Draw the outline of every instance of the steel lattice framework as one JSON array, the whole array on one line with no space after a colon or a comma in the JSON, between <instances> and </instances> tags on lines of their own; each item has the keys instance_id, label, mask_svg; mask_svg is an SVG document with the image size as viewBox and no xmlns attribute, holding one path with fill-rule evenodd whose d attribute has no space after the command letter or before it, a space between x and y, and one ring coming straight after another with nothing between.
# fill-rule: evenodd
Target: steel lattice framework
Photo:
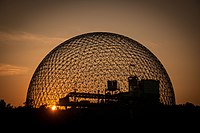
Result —
<instances>
[{"instance_id":1,"label":"steel lattice framework","mask_svg":"<svg viewBox=\"0 0 200 133\"><path fill-rule=\"evenodd\" d=\"M32 78L28 89L26 101L27 105L31 105L34 107L39 107L42 105L48 105L50 106L56 104L60 98L64 97L75 89L79 92L91 93L95 93L99 90L100 94L103 94L105 89L107 86L107 80L117 80L120 88L122 92L128 92L128 77L131 75L136 75L140 79L152 79L160 81L160 102L168 105L175 104L175 97L173 87L169 77L165 69L156 56L140 43L132 39L125 36L113 33L103 32L93 32L80 35L72 38L62 43L55 48L44 58L35 71Z\"/></svg>"}]
</instances>

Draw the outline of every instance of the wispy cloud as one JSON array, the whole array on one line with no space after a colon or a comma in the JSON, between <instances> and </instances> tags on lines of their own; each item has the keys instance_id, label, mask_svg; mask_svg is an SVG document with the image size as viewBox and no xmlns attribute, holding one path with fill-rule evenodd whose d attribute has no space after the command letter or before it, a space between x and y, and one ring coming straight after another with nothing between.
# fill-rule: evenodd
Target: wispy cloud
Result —
<instances>
[{"instance_id":1,"label":"wispy cloud","mask_svg":"<svg viewBox=\"0 0 200 133\"><path fill-rule=\"evenodd\" d=\"M42 35L30 33L27 32L15 31L10 32L0 31L0 41L20 41L25 42L23 41L39 42L48 43L53 41L54 42L59 42L64 40L66 38L58 37L50 37Z\"/></svg>"},{"instance_id":2,"label":"wispy cloud","mask_svg":"<svg viewBox=\"0 0 200 133\"><path fill-rule=\"evenodd\" d=\"M25 67L17 66L6 64L0 64L0 76L8 76L17 75L21 75L26 74L29 70L29 68Z\"/></svg>"}]
</instances>

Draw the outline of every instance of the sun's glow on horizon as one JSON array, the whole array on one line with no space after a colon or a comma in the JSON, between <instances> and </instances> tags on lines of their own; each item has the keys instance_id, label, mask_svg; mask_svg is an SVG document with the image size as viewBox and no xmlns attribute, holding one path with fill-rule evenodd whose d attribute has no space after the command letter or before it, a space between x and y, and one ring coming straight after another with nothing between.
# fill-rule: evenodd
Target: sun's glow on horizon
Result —
<instances>
[{"instance_id":1,"label":"sun's glow on horizon","mask_svg":"<svg viewBox=\"0 0 200 133\"><path fill-rule=\"evenodd\" d=\"M51 108L52 112L53 111L57 110L57 108L54 104Z\"/></svg>"}]
</instances>

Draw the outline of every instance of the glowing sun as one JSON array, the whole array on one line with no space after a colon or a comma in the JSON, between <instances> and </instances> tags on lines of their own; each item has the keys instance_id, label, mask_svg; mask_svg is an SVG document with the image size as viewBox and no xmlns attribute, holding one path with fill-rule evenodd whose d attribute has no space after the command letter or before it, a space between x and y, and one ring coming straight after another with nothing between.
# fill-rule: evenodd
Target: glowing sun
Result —
<instances>
[{"instance_id":1,"label":"glowing sun","mask_svg":"<svg viewBox=\"0 0 200 133\"><path fill-rule=\"evenodd\" d=\"M54 104L51 108L52 111L55 111L57 109L55 105Z\"/></svg>"}]
</instances>

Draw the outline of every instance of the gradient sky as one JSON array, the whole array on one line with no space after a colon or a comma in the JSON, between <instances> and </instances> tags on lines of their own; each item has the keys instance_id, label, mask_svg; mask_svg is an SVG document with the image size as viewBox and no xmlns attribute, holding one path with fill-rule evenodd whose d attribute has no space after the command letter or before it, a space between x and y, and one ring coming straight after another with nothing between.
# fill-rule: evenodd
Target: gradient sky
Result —
<instances>
[{"instance_id":1,"label":"gradient sky","mask_svg":"<svg viewBox=\"0 0 200 133\"><path fill-rule=\"evenodd\" d=\"M200 105L200 45L200 0L155 0L151 1L147 0L90 0L43 0L0 0L0 99L4 99L8 103L14 106L22 106L26 99L26 95L29 83L36 68L44 57L55 47L66 40L77 35L89 32L98 31L106 31L121 34L129 37L141 43L151 51L161 62L164 66L172 82L174 89L177 104L182 104L190 102L196 105Z\"/></svg>"}]
</instances>

